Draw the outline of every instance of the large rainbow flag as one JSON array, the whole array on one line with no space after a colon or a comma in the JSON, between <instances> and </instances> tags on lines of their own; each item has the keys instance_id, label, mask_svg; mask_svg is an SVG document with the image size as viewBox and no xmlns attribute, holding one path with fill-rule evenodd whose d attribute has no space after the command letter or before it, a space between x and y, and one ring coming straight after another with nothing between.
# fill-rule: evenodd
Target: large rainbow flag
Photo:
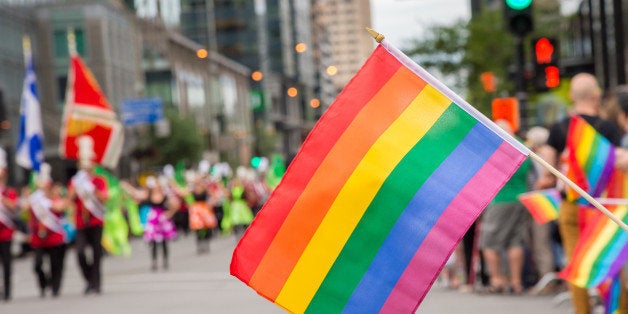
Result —
<instances>
[{"instance_id":1,"label":"large rainbow flag","mask_svg":"<svg viewBox=\"0 0 628 314\"><path fill-rule=\"evenodd\" d=\"M547 189L543 190L533 191L521 194L518 198L530 213L533 219L539 224L544 224L558 218L558 212L561 199L560 192L556 189Z\"/></svg>"},{"instance_id":2,"label":"large rainbow flag","mask_svg":"<svg viewBox=\"0 0 628 314\"><path fill-rule=\"evenodd\" d=\"M411 312L417 308L460 239L472 223L529 154L529 150L497 126L394 47L383 41L313 128L280 183L237 245L232 257L231 273L266 298L291 312L311 312L328 313Z\"/></svg>"},{"instance_id":3,"label":"large rainbow flag","mask_svg":"<svg viewBox=\"0 0 628 314\"><path fill-rule=\"evenodd\" d=\"M95 78L77 53L71 52L65 104L61 134L60 154L63 158L78 160L78 146L76 140L81 135L91 136L94 141L95 162L109 168L115 168L118 162L122 148L123 140L123 128L100 88Z\"/></svg>"},{"instance_id":4,"label":"large rainbow flag","mask_svg":"<svg viewBox=\"0 0 628 314\"><path fill-rule=\"evenodd\" d=\"M593 197L599 197L606 188L614 168L615 153L613 145L580 116L574 115L571 119L567 136L566 148L568 151L568 157L567 162L568 166L567 177L570 179ZM575 200L581 197L570 187L567 191L567 198L570 200ZM585 201L580 203L588 203Z\"/></svg>"}]
</instances>

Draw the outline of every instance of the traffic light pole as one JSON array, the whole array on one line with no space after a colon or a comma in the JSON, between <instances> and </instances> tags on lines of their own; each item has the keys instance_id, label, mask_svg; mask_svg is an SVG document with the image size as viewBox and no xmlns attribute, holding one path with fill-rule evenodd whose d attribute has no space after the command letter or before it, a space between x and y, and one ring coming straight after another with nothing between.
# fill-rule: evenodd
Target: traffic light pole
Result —
<instances>
[{"instance_id":1,"label":"traffic light pole","mask_svg":"<svg viewBox=\"0 0 628 314\"><path fill-rule=\"evenodd\" d=\"M520 108L520 122L521 130L527 130L527 100L528 96L526 90L526 79L524 75L525 69L525 59L524 40L524 36L520 35L515 35L516 49L516 98L518 99Z\"/></svg>"}]
</instances>

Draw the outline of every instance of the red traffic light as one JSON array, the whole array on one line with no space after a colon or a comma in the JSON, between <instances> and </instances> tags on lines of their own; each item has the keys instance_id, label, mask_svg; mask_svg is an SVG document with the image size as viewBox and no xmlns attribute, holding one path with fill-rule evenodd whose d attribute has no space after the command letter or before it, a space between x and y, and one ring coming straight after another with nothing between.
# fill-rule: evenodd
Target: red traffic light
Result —
<instances>
[{"instance_id":1,"label":"red traffic light","mask_svg":"<svg viewBox=\"0 0 628 314\"><path fill-rule=\"evenodd\" d=\"M558 67L554 66L547 66L545 69L545 84L547 88L555 88L559 86L560 82L560 73Z\"/></svg>"},{"instance_id":2,"label":"red traffic light","mask_svg":"<svg viewBox=\"0 0 628 314\"><path fill-rule=\"evenodd\" d=\"M554 47L554 43L549 39L545 37L540 37L536 42L534 46L535 51L536 63L541 64L549 64L553 62L555 49Z\"/></svg>"}]
</instances>

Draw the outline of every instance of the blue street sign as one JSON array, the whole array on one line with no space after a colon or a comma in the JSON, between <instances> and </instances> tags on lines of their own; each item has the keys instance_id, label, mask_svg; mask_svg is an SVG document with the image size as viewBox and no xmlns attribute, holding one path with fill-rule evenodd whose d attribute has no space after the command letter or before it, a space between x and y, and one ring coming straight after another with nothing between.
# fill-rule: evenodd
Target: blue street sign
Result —
<instances>
[{"instance_id":1,"label":"blue street sign","mask_svg":"<svg viewBox=\"0 0 628 314\"><path fill-rule=\"evenodd\" d=\"M121 117L122 121L125 126L130 126L144 124L151 124L163 119L163 101L159 98L141 98L139 99L128 99L123 101L121 107Z\"/></svg>"}]
</instances>

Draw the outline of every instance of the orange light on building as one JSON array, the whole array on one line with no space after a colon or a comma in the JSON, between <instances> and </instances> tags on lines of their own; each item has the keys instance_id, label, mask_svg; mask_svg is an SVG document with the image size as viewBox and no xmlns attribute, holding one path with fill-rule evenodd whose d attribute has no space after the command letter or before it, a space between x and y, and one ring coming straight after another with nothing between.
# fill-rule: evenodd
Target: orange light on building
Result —
<instances>
[{"instance_id":1,"label":"orange light on building","mask_svg":"<svg viewBox=\"0 0 628 314\"><path fill-rule=\"evenodd\" d=\"M310 101L310 106L313 108L318 108L320 105L320 100L316 98L315 98Z\"/></svg>"},{"instance_id":2,"label":"orange light on building","mask_svg":"<svg viewBox=\"0 0 628 314\"><path fill-rule=\"evenodd\" d=\"M251 78L255 81L260 81L263 79L263 75L262 72L258 71L254 71L251 75Z\"/></svg>"},{"instance_id":3,"label":"orange light on building","mask_svg":"<svg viewBox=\"0 0 628 314\"><path fill-rule=\"evenodd\" d=\"M198 58L205 59L203 58L207 58L208 54L208 51L206 49L200 48L202 49L198 49L196 53Z\"/></svg>"},{"instance_id":4,"label":"orange light on building","mask_svg":"<svg viewBox=\"0 0 628 314\"><path fill-rule=\"evenodd\" d=\"M289 87L287 91L287 95L290 97L296 97L298 95L298 91L297 88L293 87Z\"/></svg>"},{"instance_id":5,"label":"orange light on building","mask_svg":"<svg viewBox=\"0 0 628 314\"><path fill-rule=\"evenodd\" d=\"M307 46L306 44L301 42L295 45L295 51L298 53L302 53L306 51L307 50Z\"/></svg>"},{"instance_id":6,"label":"orange light on building","mask_svg":"<svg viewBox=\"0 0 628 314\"><path fill-rule=\"evenodd\" d=\"M11 128L11 122L7 120L5 120L0 122L0 128L4 130L7 130Z\"/></svg>"},{"instance_id":7,"label":"orange light on building","mask_svg":"<svg viewBox=\"0 0 628 314\"><path fill-rule=\"evenodd\" d=\"M336 66L331 65L326 68L326 73L331 76L333 76L337 74L338 70Z\"/></svg>"}]
</instances>

